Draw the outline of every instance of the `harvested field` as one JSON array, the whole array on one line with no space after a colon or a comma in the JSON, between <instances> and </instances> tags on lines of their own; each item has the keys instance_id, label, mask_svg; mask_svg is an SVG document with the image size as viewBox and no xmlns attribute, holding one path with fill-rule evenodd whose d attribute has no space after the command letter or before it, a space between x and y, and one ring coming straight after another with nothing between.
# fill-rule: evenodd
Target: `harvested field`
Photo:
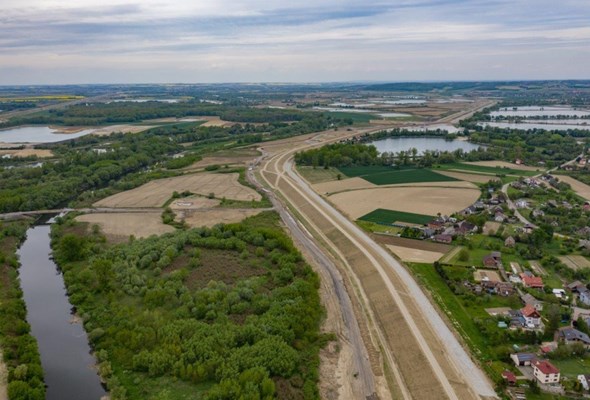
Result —
<instances>
[{"instance_id":1,"label":"harvested field","mask_svg":"<svg viewBox=\"0 0 590 400\"><path fill-rule=\"evenodd\" d=\"M376 185L359 177L353 177L355 178L350 178L339 181L335 181L320 183L313 185L314 190L320 194L332 194L345 191L372 188L378 187ZM400 184L382 185L378 185L381 187L448 187L471 188L477 188L475 185L469 182L461 181L453 181L449 182L421 182Z\"/></svg>"},{"instance_id":2,"label":"harvested field","mask_svg":"<svg viewBox=\"0 0 590 400\"><path fill-rule=\"evenodd\" d=\"M298 166L297 169L298 173L311 184L315 184L324 182L337 181L340 171L335 168L323 169L325 168L315 168L307 166ZM338 182L346 181L344 179Z\"/></svg>"},{"instance_id":3,"label":"harvested field","mask_svg":"<svg viewBox=\"0 0 590 400\"><path fill-rule=\"evenodd\" d=\"M377 242L381 244L404 247L432 252L446 253L454 248L448 245L427 241L405 238L395 236L387 235L372 235L373 239Z\"/></svg>"},{"instance_id":4,"label":"harvested field","mask_svg":"<svg viewBox=\"0 0 590 400\"><path fill-rule=\"evenodd\" d=\"M236 122L232 122L223 120L220 117L216 116L212 116L208 117L198 117L197 121L203 121L201 120L207 121L200 126L207 127L227 127L232 126L236 124Z\"/></svg>"},{"instance_id":5,"label":"harvested field","mask_svg":"<svg viewBox=\"0 0 590 400\"><path fill-rule=\"evenodd\" d=\"M163 224L160 213L155 212L153 213L105 213L87 214L79 216L76 219L81 222L85 222L99 225L103 233L108 237L116 241L127 240L131 234L138 238L144 238L153 235L159 235L174 231L172 226Z\"/></svg>"},{"instance_id":6,"label":"harvested field","mask_svg":"<svg viewBox=\"0 0 590 400\"><path fill-rule=\"evenodd\" d=\"M491 175L485 175L472 173L468 173L452 171L447 171L441 170L436 172L440 173L439 174L469 182L482 183L487 183L488 181L496 179L496 177Z\"/></svg>"},{"instance_id":7,"label":"harvested field","mask_svg":"<svg viewBox=\"0 0 590 400\"><path fill-rule=\"evenodd\" d=\"M465 164L477 165L481 166L494 167L506 168L513 169L529 171L542 171L542 169L530 166L516 164L508 162L502 161L495 160L491 161L485 161L465 162Z\"/></svg>"},{"instance_id":8,"label":"harvested field","mask_svg":"<svg viewBox=\"0 0 590 400\"><path fill-rule=\"evenodd\" d=\"M490 270L478 270L472 273L475 281L478 282L484 281L497 282L501 282L502 280L496 271Z\"/></svg>"},{"instance_id":9,"label":"harvested field","mask_svg":"<svg viewBox=\"0 0 590 400\"><path fill-rule=\"evenodd\" d=\"M202 168L213 165L237 165L235 164L245 165L253 161L256 157L260 156L260 153L254 149L238 149L232 150L222 151L214 153L210 156L206 157L187 168L187 169Z\"/></svg>"},{"instance_id":10,"label":"harvested field","mask_svg":"<svg viewBox=\"0 0 590 400\"><path fill-rule=\"evenodd\" d=\"M206 197L198 196L190 196L175 200L168 206L173 210L201 209L206 208L212 208L217 206L222 202L217 199L210 199Z\"/></svg>"},{"instance_id":11,"label":"harvested field","mask_svg":"<svg viewBox=\"0 0 590 400\"><path fill-rule=\"evenodd\" d=\"M577 270L586 268L590 268L590 261L583 256L579 255L570 255L566 256L559 256L560 261L564 263L568 267L573 270Z\"/></svg>"},{"instance_id":12,"label":"harvested field","mask_svg":"<svg viewBox=\"0 0 590 400\"><path fill-rule=\"evenodd\" d=\"M134 189L119 193L101 200L93 204L97 207L142 208L143 207L160 207L171 198L174 191L181 192L186 191L207 196L212 192L217 199L224 197L228 199L248 201L255 200L261 200L260 194L251 188L241 185L238 181L239 173L222 174L218 173L200 173L170 178L155 180Z\"/></svg>"},{"instance_id":13,"label":"harvested field","mask_svg":"<svg viewBox=\"0 0 590 400\"><path fill-rule=\"evenodd\" d=\"M487 221L484 225L482 229L482 232L487 235L497 232L501 225L501 223L493 221Z\"/></svg>"},{"instance_id":14,"label":"harvested field","mask_svg":"<svg viewBox=\"0 0 590 400\"><path fill-rule=\"evenodd\" d=\"M339 180L334 181L334 180L326 182L314 184L312 186L315 191L321 194L338 192L350 190L373 188L377 186L376 185L363 179L359 177L352 177L354 178L349 178L338 181Z\"/></svg>"},{"instance_id":15,"label":"harvested field","mask_svg":"<svg viewBox=\"0 0 590 400\"><path fill-rule=\"evenodd\" d=\"M589 201L590 201L590 186L579 181L569 176L563 175L555 175L559 180L566 183L570 185L575 192L580 196Z\"/></svg>"},{"instance_id":16,"label":"harvested field","mask_svg":"<svg viewBox=\"0 0 590 400\"><path fill-rule=\"evenodd\" d=\"M495 167L480 165L471 163L461 162L454 162L456 163L443 164L439 166L440 168L436 171L445 170L449 170L469 173L495 175L499 174L521 176L533 176L537 174L536 171L531 171L513 168Z\"/></svg>"},{"instance_id":17,"label":"harvested field","mask_svg":"<svg viewBox=\"0 0 590 400\"><path fill-rule=\"evenodd\" d=\"M474 203L479 197L481 192L477 189L457 188L409 187L394 188L386 187L343 192L330 196L329 200L352 219L357 219L379 208L425 215L435 215L439 212L444 215L448 215L465 208Z\"/></svg>"},{"instance_id":18,"label":"harvested field","mask_svg":"<svg viewBox=\"0 0 590 400\"><path fill-rule=\"evenodd\" d=\"M199 210L182 210L177 213L177 220L182 220L191 227L199 227L204 226L211 227L217 224L223 223L226 224L239 222L248 217L256 215L265 209L243 209L217 208L219 209Z\"/></svg>"},{"instance_id":19,"label":"harvested field","mask_svg":"<svg viewBox=\"0 0 590 400\"><path fill-rule=\"evenodd\" d=\"M103 136L107 136L115 132L120 133L136 133L144 131L156 127L154 126L124 125L115 125L99 128L91 133L94 135Z\"/></svg>"},{"instance_id":20,"label":"harvested field","mask_svg":"<svg viewBox=\"0 0 590 400\"><path fill-rule=\"evenodd\" d=\"M427 263L433 263L441 258L444 254L444 253L422 250L410 248L399 246L389 245L385 246L394 253L398 257L404 262Z\"/></svg>"},{"instance_id":21,"label":"harvested field","mask_svg":"<svg viewBox=\"0 0 590 400\"><path fill-rule=\"evenodd\" d=\"M36 156L40 158L45 158L54 156L51 150L44 149L24 148L26 149L10 150L0 150L0 156L6 155L10 155L13 157L23 157Z\"/></svg>"}]
</instances>

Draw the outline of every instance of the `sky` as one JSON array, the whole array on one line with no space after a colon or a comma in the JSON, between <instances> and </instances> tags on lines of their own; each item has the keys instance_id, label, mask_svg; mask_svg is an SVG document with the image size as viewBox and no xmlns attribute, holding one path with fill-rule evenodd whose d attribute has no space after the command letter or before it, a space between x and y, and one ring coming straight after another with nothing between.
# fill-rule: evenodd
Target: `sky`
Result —
<instances>
[{"instance_id":1,"label":"sky","mask_svg":"<svg viewBox=\"0 0 590 400\"><path fill-rule=\"evenodd\" d=\"M0 85L25 84L266 82L417 81L539 79L590 79L590 0L392 0L388 1L308 0L287 1L257 0L0 0Z\"/></svg>"}]
</instances>

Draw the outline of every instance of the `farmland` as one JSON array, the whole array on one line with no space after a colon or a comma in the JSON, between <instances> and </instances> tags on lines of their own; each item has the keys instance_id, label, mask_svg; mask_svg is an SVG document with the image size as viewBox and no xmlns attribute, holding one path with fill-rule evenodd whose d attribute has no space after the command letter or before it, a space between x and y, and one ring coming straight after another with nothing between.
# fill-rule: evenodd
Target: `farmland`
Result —
<instances>
[{"instance_id":1,"label":"farmland","mask_svg":"<svg viewBox=\"0 0 590 400\"><path fill-rule=\"evenodd\" d=\"M163 224L160 213L96 213L94 214L88 214L77 217L77 221L88 223L92 225L96 224L100 227L102 232L111 240L116 242L126 240L132 235L137 238L145 238L154 235L159 235L174 231L172 226Z\"/></svg>"},{"instance_id":2,"label":"farmland","mask_svg":"<svg viewBox=\"0 0 590 400\"><path fill-rule=\"evenodd\" d=\"M500 166L496 167L471 163L449 163L447 164L441 164L436 167L438 168L447 170L467 172L494 175L502 174L503 175L528 176L533 176L538 174L540 172L527 170L511 168L501 167Z\"/></svg>"},{"instance_id":3,"label":"farmland","mask_svg":"<svg viewBox=\"0 0 590 400\"><path fill-rule=\"evenodd\" d=\"M451 177L442 175L427 169L394 169L390 167L383 167L378 166L374 167L345 167L340 169L344 174L350 177L360 177L376 185L384 185L423 182L448 182L457 181L458 179Z\"/></svg>"},{"instance_id":4,"label":"farmland","mask_svg":"<svg viewBox=\"0 0 590 400\"><path fill-rule=\"evenodd\" d=\"M427 223L433 219L433 216L411 213L391 210L383 209L377 209L359 218L361 220L387 225L390 225L397 222L403 222L422 225Z\"/></svg>"},{"instance_id":5,"label":"farmland","mask_svg":"<svg viewBox=\"0 0 590 400\"><path fill-rule=\"evenodd\" d=\"M357 219L379 208L390 210L395 210L414 214L431 215L441 214L448 215L465 208L474 203L480 197L480 190L476 188L448 187L429 187L417 186L397 187L380 187L342 192L331 195L327 198L352 219Z\"/></svg>"},{"instance_id":6,"label":"farmland","mask_svg":"<svg viewBox=\"0 0 590 400\"><path fill-rule=\"evenodd\" d=\"M186 191L198 194L205 195L213 194L216 197L220 198L224 197L228 199L244 201L261 200L261 195L254 190L241 185L238 181L238 173L219 174L207 173L200 173L152 181L137 188L110 196L95 203L97 207L162 207L166 201L170 199L175 191L179 192Z\"/></svg>"}]
</instances>

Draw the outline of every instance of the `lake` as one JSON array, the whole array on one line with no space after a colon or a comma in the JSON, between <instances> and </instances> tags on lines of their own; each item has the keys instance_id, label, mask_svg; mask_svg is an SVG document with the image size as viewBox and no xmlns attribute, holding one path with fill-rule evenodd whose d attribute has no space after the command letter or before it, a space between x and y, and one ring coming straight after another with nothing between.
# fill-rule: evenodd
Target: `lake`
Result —
<instances>
[{"instance_id":1,"label":"lake","mask_svg":"<svg viewBox=\"0 0 590 400\"><path fill-rule=\"evenodd\" d=\"M484 146L474 144L467 141L459 140L455 140L449 141L442 138L428 137L392 137L375 141L367 144L374 145L380 153L387 152L393 152L406 151L412 148L416 148L421 155L425 150L433 151L454 151L460 149L464 150L466 152L477 149Z\"/></svg>"},{"instance_id":2,"label":"lake","mask_svg":"<svg viewBox=\"0 0 590 400\"><path fill-rule=\"evenodd\" d=\"M98 400L106 394L95 369L96 360L91 354L86 333L81 324L73 319L72 310L64 285L62 274L51 258L50 237L50 225L38 225L28 230L26 240L18 251L20 261L19 276L27 311L27 320L31 326L31 333L37 339L47 388L46 400Z\"/></svg>"},{"instance_id":3,"label":"lake","mask_svg":"<svg viewBox=\"0 0 590 400\"><path fill-rule=\"evenodd\" d=\"M534 129L553 130L568 130L573 129L586 130L590 130L590 125L561 124L557 122L558 120L554 123L519 123L497 122L487 122L479 123L480 126L488 126L500 128L504 129L509 128L509 129L526 130ZM581 120L582 122L585 120Z\"/></svg>"},{"instance_id":4,"label":"lake","mask_svg":"<svg viewBox=\"0 0 590 400\"><path fill-rule=\"evenodd\" d=\"M17 127L4 130L0 130L0 142L11 143L51 143L68 140L87 135L95 131L95 129L88 129L73 133L61 133L57 130L46 126L27 126L23 127Z\"/></svg>"},{"instance_id":5,"label":"lake","mask_svg":"<svg viewBox=\"0 0 590 400\"><path fill-rule=\"evenodd\" d=\"M590 111L582 110L577 110L569 106L527 106L525 107L516 107L516 111L512 107L506 108L501 108L500 110L491 112L490 115L493 118L498 116L511 117L530 117L534 116L543 117L541 116L554 117L559 115L574 116L586 116L590 115Z\"/></svg>"}]
</instances>

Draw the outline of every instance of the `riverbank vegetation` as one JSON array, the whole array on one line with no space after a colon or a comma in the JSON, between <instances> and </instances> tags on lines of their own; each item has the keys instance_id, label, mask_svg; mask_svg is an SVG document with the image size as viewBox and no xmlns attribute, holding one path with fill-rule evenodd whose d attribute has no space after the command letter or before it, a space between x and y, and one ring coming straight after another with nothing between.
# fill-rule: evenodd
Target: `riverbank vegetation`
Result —
<instances>
[{"instance_id":1,"label":"riverbank vegetation","mask_svg":"<svg viewBox=\"0 0 590 400\"><path fill-rule=\"evenodd\" d=\"M30 326L26 320L26 307L20 287L20 281L18 275L19 262L16 253L17 247L25 238L28 223L21 221L15 222L0 222L0 346L8 371L8 395L11 400L45 400L45 388L43 380L43 372L37 342L31 334Z\"/></svg>"},{"instance_id":2,"label":"riverbank vegetation","mask_svg":"<svg viewBox=\"0 0 590 400\"><path fill-rule=\"evenodd\" d=\"M55 259L63 270L70 298L82 318L99 361L99 372L106 381L113 399L225 399L252 398L261 399L282 398L315 399L319 397L317 385L320 346L329 338L319 333L319 324L323 314L318 293L319 278L305 262L278 224L278 216L272 212L264 212L241 223L189 230L112 246L108 245L96 228L83 235L84 228L69 218L58 220L52 232Z\"/></svg>"}]
</instances>

